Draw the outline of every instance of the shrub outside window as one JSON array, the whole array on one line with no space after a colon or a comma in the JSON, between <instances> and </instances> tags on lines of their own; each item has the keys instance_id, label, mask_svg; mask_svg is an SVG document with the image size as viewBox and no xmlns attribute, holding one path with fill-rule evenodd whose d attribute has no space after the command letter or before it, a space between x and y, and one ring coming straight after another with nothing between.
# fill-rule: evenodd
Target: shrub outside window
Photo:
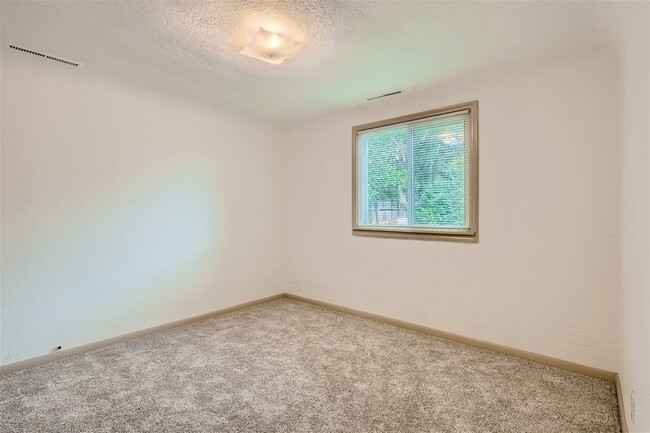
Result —
<instances>
[{"instance_id":1,"label":"shrub outside window","mask_svg":"<svg viewBox=\"0 0 650 433\"><path fill-rule=\"evenodd\" d=\"M353 127L353 233L363 235L461 240L478 240L478 101L471 102Z\"/></svg>"}]
</instances>

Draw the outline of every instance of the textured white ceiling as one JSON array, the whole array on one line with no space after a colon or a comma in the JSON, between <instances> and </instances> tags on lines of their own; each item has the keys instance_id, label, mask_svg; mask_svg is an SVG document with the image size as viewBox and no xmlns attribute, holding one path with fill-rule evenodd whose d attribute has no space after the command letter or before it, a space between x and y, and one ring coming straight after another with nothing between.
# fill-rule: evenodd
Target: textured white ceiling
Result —
<instances>
[{"instance_id":1,"label":"textured white ceiling","mask_svg":"<svg viewBox=\"0 0 650 433\"><path fill-rule=\"evenodd\" d=\"M388 92L435 85L453 76L550 55L600 47L609 43L612 36L606 22L610 6L594 2L520 3L495 2L383 2L225 0L212 2L2 2L2 52L7 54L7 44L14 44L83 63L84 67L73 73L97 73L191 98L230 110L278 120L294 119L364 102L365 98ZM300 51L280 65L269 64L238 54L242 47L260 26L304 43Z\"/></svg>"}]
</instances>

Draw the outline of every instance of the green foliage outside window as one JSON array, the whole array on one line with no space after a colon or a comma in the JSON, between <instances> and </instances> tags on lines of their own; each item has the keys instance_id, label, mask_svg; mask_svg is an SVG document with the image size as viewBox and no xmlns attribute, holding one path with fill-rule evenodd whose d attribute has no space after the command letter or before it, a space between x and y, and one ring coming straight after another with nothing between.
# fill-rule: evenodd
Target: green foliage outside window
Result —
<instances>
[{"instance_id":1,"label":"green foliage outside window","mask_svg":"<svg viewBox=\"0 0 650 433\"><path fill-rule=\"evenodd\" d=\"M458 121L437 125L428 125L410 128L406 127L381 130L368 134L365 138L367 177L367 224L417 225L443 227L462 227L466 225L465 199L465 122ZM385 212L388 207L394 212L389 213Z\"/></svg>"}]
</instances>

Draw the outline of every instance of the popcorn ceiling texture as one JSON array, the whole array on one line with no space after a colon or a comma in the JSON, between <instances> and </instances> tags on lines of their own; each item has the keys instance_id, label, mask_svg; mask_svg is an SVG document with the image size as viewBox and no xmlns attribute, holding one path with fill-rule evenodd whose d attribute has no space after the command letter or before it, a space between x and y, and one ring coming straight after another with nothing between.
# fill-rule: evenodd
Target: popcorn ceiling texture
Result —
<instances>
[{"instance_id":1,"label":"popcorn ceiling texture","mask_svg":"<svg viewBox=\"0 0 650 433\"><path fill-rule=\"evenodd\" d=\"M99 13L94 9L80 9L83 16L79 19L87 27L99 30L105 40L113 41L128 51L144 44L159 57L174 60L178 65L190 70L197 69L219 77L237 81L241 77L253 75L288 76L312 72L336 55L352 35L353 23L371 10L371 4L364 1L353 2L325 1L247 0L243 1L225 0L219 1L185 2L181 1L169 2L119 2L106 4L107 13ZM284 63L282 68L242 56L239 52L260 27L278 33L303 44L301 50ZM107 14L115 18L111 27L105 26ZM139 33L134 41L133 31Z\"/></svg>"},{"instance_id":2,"label":"popcorn ceiling texture","mask_svg":"<svg viewBox=\"0 0 650 433\"><path fill-rule=\"evenodd\" d=\"M2 41L83 63L75 75L95 74L143 88L170 93L223 109L275 120L289 121L332 110L367 103L366 98L397 90L410 91L417 87L435 86L451 78L487 70L508 71L529 61L540 61L540 56L579 53L610 44L605 36L614 32L599 31L610 15L607 4L588 2L534 2L521 5L507 2L365 1L314 0L310 1L267 0L226 0L213 2L113 1L0 2ZM280 65L273 65L238 54L260 26L304 43L300 50ZM26 56L3 49L2 55ZM31 67L46 67L42 60Z\"/></svg>"},{"instance_id":3,"label":"popcorn ceiling texture","mask_svg":"<svg viewBox=\"0 0 650 433\"><path fill-rule=\"evenodd\" d=\"M281 299L229 314L0 377L0 429L3 433L76 432L276 432L497 433L612 433L619 432L615 385L600 380L377 322L286 299Z\"/></svg>"},{"instance_id":4,"label":"popcorn ceiling texture","mask_svg":"<svg viewBox=\"0 0 650 433\"><path fill-rule=\"evenodd\" d=\"M320 2L283 0L271 2L256 0L243 1L202 2L198 3L170 2L161 4L159 12L175 42L174 46L184 47L168 54L176 55L177 60L191 64L201 64L207 69L265 75L289 75L312 71L335 56L352 34L352 23L371 9L367 2L351 2L345 3L337 1ZM244 57L238 53L260 27L278 33L303 44L302 49L280 69L261 62Z\"/></svg>"}]
</instances>

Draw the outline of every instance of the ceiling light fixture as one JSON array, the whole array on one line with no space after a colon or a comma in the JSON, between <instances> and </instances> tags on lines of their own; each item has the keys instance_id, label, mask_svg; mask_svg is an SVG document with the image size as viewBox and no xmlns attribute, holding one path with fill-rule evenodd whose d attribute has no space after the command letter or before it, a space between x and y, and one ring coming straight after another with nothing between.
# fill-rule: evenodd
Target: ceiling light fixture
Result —
<instances>
[{"instance_id":1,"label":"ceiling light fixture","mask_svg":"<svg viewBox=\"0 0 650 433\"><path fill-rule=\"evenodd\" d=\"M240 52L241 54L270 63L277 64L281 64L287 58L293 54L297 49L301 47L300 43L293 41L282 35L265 30L261 26L259 30L253 38Z\"/></svg>"}]
</instances>

